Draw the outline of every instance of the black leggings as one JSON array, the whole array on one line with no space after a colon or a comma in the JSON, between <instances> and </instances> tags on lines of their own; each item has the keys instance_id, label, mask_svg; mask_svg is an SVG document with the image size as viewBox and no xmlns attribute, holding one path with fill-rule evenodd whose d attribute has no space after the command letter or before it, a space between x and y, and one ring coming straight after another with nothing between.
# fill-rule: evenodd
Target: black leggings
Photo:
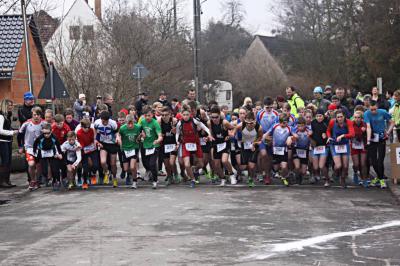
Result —
<instances>
[{"instance_id":1,"label":"black leggings","mask_svg":"<svg viewBox=\"0 0 400 266\"><path fill-rule=\"evenodd\" d=\"M144 168L147 170L145 171L150 171L152 175L153 182L157 182L158 180L158 149L156 148L154 153L151 155L147 155L146 157L145 152L146 151L143 147L141 150L141 153L142 161Z\"/></svg>"},{"instance_id":2,"label":"black leggings","mask_svg":"<svg viewBox=\"0 0 400 266\"><path fill-rule=\"evenodd\" d=\"M100 167L99 168L100 162L98 150L88 154L83 154L82 159L83 176L84 178L88 178L90 174L95 173ZM90 168L88 160L90 158L92 162L92 166Z\"/></svg>"},{"instance_id":3,"label":"black leggings","mask_svg":"<svg viewBox=\"0 0 400 266\"><path fill-rule=\"evenodd\" d=\"M50 165L50 169L52 174L53 182L58 181L60 181L60 164L62 163L66 163L63 161L61 161L55 158L42 158L40 159L40 163L43 167L43 165Z\"/></svg>"},{"instance_id":4,"label":"black leggings","mask_svg":"<svg viewBox=\"0 0 400 266\"><path fill-rule=\"evenodd\" d=\"M386 153L386 143L385 141L381 141L376 143L375 142L371 142L368 148L368 157L370 161L370 163L373 167L377 175L377 178L381 179L385 179L384 172L384 161Z\"/></svg>"}]
</instances>

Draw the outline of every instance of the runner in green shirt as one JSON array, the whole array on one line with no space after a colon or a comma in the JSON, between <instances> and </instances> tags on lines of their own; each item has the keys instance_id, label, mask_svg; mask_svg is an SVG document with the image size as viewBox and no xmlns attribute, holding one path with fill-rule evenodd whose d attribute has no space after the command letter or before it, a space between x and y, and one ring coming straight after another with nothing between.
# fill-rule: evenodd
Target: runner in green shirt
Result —
<instances>
[{"instance_id":1,"label":"runner in green shirt","mask_svg":"<svg viewBox=\"0 0 400 266\"><path fill-rule=\"evenodd\" d=\"M158 173L158 165L157 167L158 159L158 155L160 144L163 140L161 128L156 119L153 118L153 113L151 107L148 106L143 109L144 119L140 120L139 124L142 128L145 135L143 142L143 146L141 150L142 160L143 165L146 170L146 175L151 175L151 179L153 180L153 189L157 189Z\"/></svg>"},{"instance_id":2,"label":"runner in green shirt","mask_svg":"<svg viewBox=\"0 0 400 266\"><path fill-rule=\"evenodd\" d=\"M144 136L144 133L142 136L142 129L140 125L134 123L134 116L129 114L126 118L126 123L120 129L117 137L119 141L117 143L121 143L122 159L124 171L128 173L126 184L130 184L131 176L133 181L132 184L132 189L137 189L137 166L139 150L139 146L140 138Z\"/></svg>"}]
</instances>

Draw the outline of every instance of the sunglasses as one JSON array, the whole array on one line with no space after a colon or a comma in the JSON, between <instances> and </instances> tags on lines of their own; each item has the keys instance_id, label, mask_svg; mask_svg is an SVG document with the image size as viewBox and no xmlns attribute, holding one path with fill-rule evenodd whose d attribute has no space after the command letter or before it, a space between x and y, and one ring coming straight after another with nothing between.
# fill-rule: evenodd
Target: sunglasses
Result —
<instances>
[{"instance_id":1,"label":"sunglasses","mask_svg":"<svg viewBox=\"0 0 400 266\"><path fill-rule=\"evenodd\" d=\"M50 135L52 133L50 132L43 132L43 135Z\"/></svg>"},{"instance_id":2,"label":"sunglasses","mask_svg":"<svg viewBox=\"0 0 400 266\"><path fill-rule=\"evenodd\" d=\"M216 119L220 118L220 116L211 116L212 119Z\"/></svg>"}]
</instances>

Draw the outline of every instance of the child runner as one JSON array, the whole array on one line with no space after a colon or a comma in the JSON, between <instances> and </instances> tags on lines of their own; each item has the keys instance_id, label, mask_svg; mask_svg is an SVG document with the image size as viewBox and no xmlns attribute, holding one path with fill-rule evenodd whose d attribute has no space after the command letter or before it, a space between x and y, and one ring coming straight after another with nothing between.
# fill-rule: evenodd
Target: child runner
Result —
<instances>
[{"instance_id":1,"label":"child runner","mask_svg":"<svg viewBox=\"0 0 400 266\"><path fill-rule=\"evenodd\" d=\"M355 111L353 118L354 119L353 124L355 135L351 142L351 153L353 164L353 173L354 171L353 182L357 185L361 183L366 188L368 187L367 164L367 153L366 146L367 134L366 129L367 131L367 126L363 119L363 111ZM358 172L359 172L362 181L359 181L359 177Z\"/></svg>"},{"instance_id":2,"label":"child runner","mask_svg":"<svg viewBox=\"0 0 400 266\"><path fill-rule=\"evenodd\" d=\"M67 169L67 174L69 183L68 184L68 189L70 190L73 188L76 171L82 160L81 146L76 139L76 135L74 131L71 131L66 134L67 139L61 146L61 150L64 155L64 159ZM84 181L82 187L84 190L88 189L88 178L84 176Z\"/></svg>"},{"instance_id":3,"label":"child runner","mask_svg":"<svg viewBox=\"0 0 400 266\"><path fill-rule=\"evenodd\" d=\"M294 144L293 155L297 184L301 185L303 180L303 176L306 174L309 161L309 157L310 137L312 135L312 131L306 126L306 119L300 116L297 121L297 125L293 132L293 140Z\"/></svg>"},{"instance_id":4,"label":"child runner","mask_svg":"<svg viewBox=\"0 0 400 266\"><path fill-rule=\"evenodd\" d=\"M139 125L135 123L135 119L133 115L128 115L126 118L126 124L122 125L119 131L118 138L121 146L123 167L125 172L128 173L126 183L128 186L132 177L132 184L131 188L136 190L137 186L137 166L139 159L139 147L140 137L142 129Z\"/></svg>"}]
</instances>

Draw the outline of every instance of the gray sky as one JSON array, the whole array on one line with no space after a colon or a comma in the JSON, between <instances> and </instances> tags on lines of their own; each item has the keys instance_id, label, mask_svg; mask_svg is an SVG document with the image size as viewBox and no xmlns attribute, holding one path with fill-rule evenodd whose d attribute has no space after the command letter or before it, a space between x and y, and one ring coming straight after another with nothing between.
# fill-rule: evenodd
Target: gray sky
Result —
<instances>
[{"instance_id":1,"label":"gray sky","mask_svg":"<svg viewBox=\"0 0 400 266\"><path fill-rule=\"evenodd\" d=\"M246 11L246 17L243 23L244 27L248 29L251 33L256 34L271 35L271 30L277 27L276 18L270 9L277 0L241 0L245 11ZM222 18L223 11L222 6L225 0L207 0L203 5L203 10L202 23L204 28L210 19L214 19L216 21ZM63 9L62 7L64 3L64 12L66 12L75 0L54 0L54 3L58 8L49 13L54 16L60 16ZM193 10L192 6L193 0L182 0L182 11L188 23L192 23ZM112 4L114 0L103 0L103 9ZM140 0L126 0L132 4L137 4ZM152 0L142 0L143 4ZM95 0L89 0L91 5Z\"/></svg>"}]
</instances>

